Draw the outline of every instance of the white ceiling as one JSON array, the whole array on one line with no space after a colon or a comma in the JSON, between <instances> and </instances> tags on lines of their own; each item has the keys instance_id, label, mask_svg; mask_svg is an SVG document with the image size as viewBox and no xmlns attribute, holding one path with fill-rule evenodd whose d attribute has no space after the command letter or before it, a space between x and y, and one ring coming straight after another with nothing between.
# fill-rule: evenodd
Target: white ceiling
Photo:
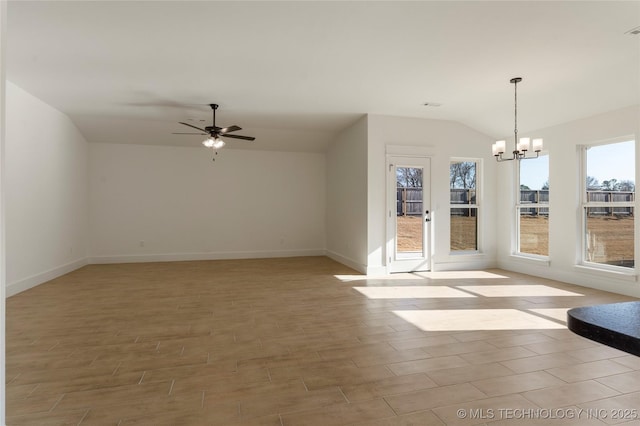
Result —
<instances>
[{"instance_id":1,"label":"white ceiling","mask_svg":"<svg viewBox=\"0 0 640 426\"><path fill-rule=\"evenodd\" d=\"M177 121L211 119L208 103L218 103L217 125L239 124L244 134L258 137L254 143L233 140L229 146L323 152L333 135L365 113L456 120L495 138L509 136L513 129L513 88L508 79L519 76L525 79L518 87L519 131L524 132L640 103L640 37L624 33L640 24L640 1L448 2L312 2L114 1L104 2L10 1L8 6L7 77L11 81L69 116L89 141L190 146L199 146L201 137L171 135L190 130ZM426 101L442 103L440 107L423 107Z\"/></svg>"}]
</instances>

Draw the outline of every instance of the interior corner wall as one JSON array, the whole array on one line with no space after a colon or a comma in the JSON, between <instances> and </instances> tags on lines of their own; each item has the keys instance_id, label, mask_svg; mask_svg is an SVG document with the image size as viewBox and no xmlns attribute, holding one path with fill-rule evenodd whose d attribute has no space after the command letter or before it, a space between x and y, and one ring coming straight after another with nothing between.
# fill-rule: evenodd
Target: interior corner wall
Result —
<instances>
[{"instance_id":1,"label":"interior corner wall","mask_svg":"<svg viewBox=\"0 0 640 426\"><path fill-rule=\"evenodd\" d=\"M88 182L87 161L87 142L67 116L8 81L6 91L6 131L5 162L7 297L54 278L84 265L87 261Z\"/></svg>"},{"instance_id":2,"label":"interior corner wall","mask_svg":"<svg viewBox=\"0 0 640 426\"><path fill-rule=\"evenodd\" d=\"M327 255L332 258L361 272L366 274L367 254L367 143L368 139L367 126L367 117L365 116L351 126L344 130L334 138L327 151L326 157L327 171L327 209L326 213L327 233Z\"/></svg>"},{"instance_id":3,"label":"interior corner wall","mask_svg":"<svg viewBox=\"0 0 640 426\"><path fill-rule=\"evenodd\" d=\"M5 221L6 203L5 194L6 182L5 175L6 168L5 145L6 125L5 127L6 107L6 24L7 2L0 2L0 325L0 425L5 425L6 397L6 285L6 248L5 241L6 233Z\"/></svg>"},{"instance_id":4,"label":"interior corner wall","mask_svg":"<svg viewBox=\"0 0 640 426\"><path fill-rule=\"evenodd\" d=\"M368 121L368 269L370 273L381 273L386 271L387 263L386 243L387 239L386 230L386 181L388 174L386 170L386 155L388 146L413 147L428 149L431 160L431 204L432 248L432 270L436 271L495 267L496 261L496 205L491 201L496 199L496 166L490 150L493 139L459 123L451 121L370 115ZM480 160L482 170L480 188L481 197L478 224L480 244L478 253L468 254L456 254L450 252L450 212L449 165L452 158L468 158Z\"/></svg>"},{"instance_id":5,"label":"interior corner wall","mask_svg":"<svg viewBox=\"0 0 640 426\"><path fill-rule=\"evenodd\" d=\"M212 163L212 151L205 148L93 143L89 147L90 194L90 262L97 263L194 260L325 255L325 154L223 149Z\"/></svg>"},{"instance_id":6,"label":"interior corner wall","mask_svg":"<svg viewBox=\"0 0 640 426\"><path fill-rule=\"evenodd\" d=\"M550 211L549 224L549 265L512 255L512 244L511 235L515 230L515 215L512 184L515 176L513 168L506 164L501 164L500 176L498 188L498 204L499 208L498 223L504 224L498 236L498 266L504 269L557 280L593 288L640 297L640 284L637 280L619 277L619 274L587 271L576 268L579 258L581 242L580 215L580 186L578 150L580 145L602 142L616 138L628 136L635 137L636 167L636 183L640 181L640 106L634 106L587 118L527 133L527 135L544 138L545 148L549 154ZM640 226L636 216L635 239L639 242ZM638 211L638 203L636 199L636 211Z\"/></svg>"}]
</instances>

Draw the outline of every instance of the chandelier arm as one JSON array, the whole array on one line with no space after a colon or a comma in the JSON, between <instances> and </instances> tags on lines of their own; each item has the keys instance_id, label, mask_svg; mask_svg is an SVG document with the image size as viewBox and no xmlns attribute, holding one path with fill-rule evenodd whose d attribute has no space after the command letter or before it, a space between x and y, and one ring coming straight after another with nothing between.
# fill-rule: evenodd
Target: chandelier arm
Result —
<instances>
[{"instance_id":1,"label":"chandelier arm","mask_svg":"<svg viewBox=\"0 0 640 426\"><path fill-rule=\"evenodd\" d=\"M540 158L539 157L539 151L536 151L536 153L535 157L533 156L526 156L526 154L521 154L523 155L519 158L523 160L530 159Z\"/></svg>"},{"instance_id":2,"label":"chandelier arm","mask_svg":"<svg viewBox=\"0 0 640 426\"><path fill-rule=\"evenodd\" d=\"M516 158L515 154L510 158L503 158L501 154L495 156L497 162L502 162L515 160Z\"/></svg>"}]
</instances>

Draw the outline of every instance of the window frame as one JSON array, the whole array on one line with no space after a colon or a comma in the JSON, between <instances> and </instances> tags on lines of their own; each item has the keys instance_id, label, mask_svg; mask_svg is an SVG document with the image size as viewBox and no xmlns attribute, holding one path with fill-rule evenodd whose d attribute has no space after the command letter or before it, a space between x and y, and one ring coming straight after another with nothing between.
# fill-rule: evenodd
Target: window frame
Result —
<instances>
[{"instance_id":1,"label":"window frame","mask_svg":"<svg viewBox=\"0 0 640 426\"><path fill-rule=\"evenodd\" d=\"M526 160L518 160L515 168L515 193L514 197L515 231L515 237L513 253L516 256L522 257L535 260L545 261L549 261L550 257L548 253L544 255L522 252L520 248L521 246L521 219L520 210L523 208L547 208L547 220L550 221L551 214L550 189L549 190L549 202L542 204L539 201L535 203L523 204L521 198L521 178L520 180L521 164L522 161L534 161L525 159ZM539 157L547 156L549 164L548 169L548 174L550 174L550 164L551 158L548 151L541 151ZM550 248L550 230L547 228L548 252ZM548 176L549 182L550 183L550 176ZM549 183L549 188L552 186Z\"/></svg>"},{"instance_id":2,"label":"window frame","mask_svg":"<svg viewBox=\"0 0 640 426\"><path fill-rule=\"evenodd\" d=\"M482 202L482 182L483 158L463 157L451 157L449 160L449 191L449 254L454 256L463 255L470 255L482 253L482 226L480 226L482 212L481 208ZM451 212L453 208L475 209L476 219L476 250L453 250L451 246ZM476 164L475 177L475 203L471 204L455 204L451 203L451 184L450 180L451 166L454 163L460 163L463 162L472 162Z\"/></svg>"},{"instance_id":3,"label":"window frame","mask_svg":"<svg viewBox=\"0 0 640 426\"><path fill-rule=\"evenodd\" d=\"M634 190L634 201L626 202L599 202L589 201L587 195L587 186L586 182L588 174L587 165L587 151L591 148L601 146L627 142L633 142L634 146L634 158L637 158L637 147L635 135L628 135L591 143L582 144L578 146L579 160L578 174L580 195L579 200L579 205L577 210L578 220L576 221L579 226L578 233L580 236L578 246L579 253L578 254L577 266L579 266L591 269L628 275L637 275L638 271L638 245L637 230L638 226L636 216L637 209L636 202L637 197ZM633 238L634 244L634 266L630 267L620 266L594 262L588 260L587 255L586 208L591 207L632 207L634 210L634 234ZM634 176L637 176L637 162L638 161L634 161Z\"/></svg>"}]
</instances>

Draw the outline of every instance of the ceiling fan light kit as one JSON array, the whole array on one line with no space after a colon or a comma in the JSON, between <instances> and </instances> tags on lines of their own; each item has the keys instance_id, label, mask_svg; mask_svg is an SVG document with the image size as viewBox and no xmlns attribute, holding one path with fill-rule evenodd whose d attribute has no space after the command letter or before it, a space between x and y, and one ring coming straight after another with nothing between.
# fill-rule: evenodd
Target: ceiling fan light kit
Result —
<instances>
[{"instance_id":1,"label":"ceiling fan light kit","mask_svg":"<svg viewBox=\"0 0 640 426\"><path fill-rule=\"evenodd\" d=\"M528 138L520 138L518 141L517 116L517 84L522 81L521 77L511 78L510 83L514 84L514 102L515 106L514 111L515 120L514 133L514 149L511 157L504 158L503 155L506 151L506 141L504 140L496 141L492 146L492 154L496 159L497 162L538 158L543 148L543 139L537 138L532 141ZM526 156L532 149L536 156Z\"/></svg>"},{"instance_id":2,"label":"ceiling fan light kit","mask_svg":"<svg viewBox=\"0 0 640 426\"><path fill-rule=\"evenodd\" d=\"M234 125L228 127L222 128L216 126L216 111L220 105L216 104L209 104L213 112L213 121L211 126L206 126L204 129L184 122L178 122L181 124L198 130L202 133L173 133L176 134L183 134L209 136L202 143L205 147L214 149L217 155L217 150L222 148L227 144L221 137L239 139L249 141L254 141L255 137L228 134L242 129L240 126Z\"/></svg>"},{"instance_id":3,"label":"ceiling fan light kit","mask_svg":"<svg viewBox=\"0 0 640 426\"><path fill-rule=\"evenodd\" d=\"M209 137L202 142L203 145L208 148L219 149L225 146L226 144L222 139L218 138Z\"/></svg>"}]
</instances>

